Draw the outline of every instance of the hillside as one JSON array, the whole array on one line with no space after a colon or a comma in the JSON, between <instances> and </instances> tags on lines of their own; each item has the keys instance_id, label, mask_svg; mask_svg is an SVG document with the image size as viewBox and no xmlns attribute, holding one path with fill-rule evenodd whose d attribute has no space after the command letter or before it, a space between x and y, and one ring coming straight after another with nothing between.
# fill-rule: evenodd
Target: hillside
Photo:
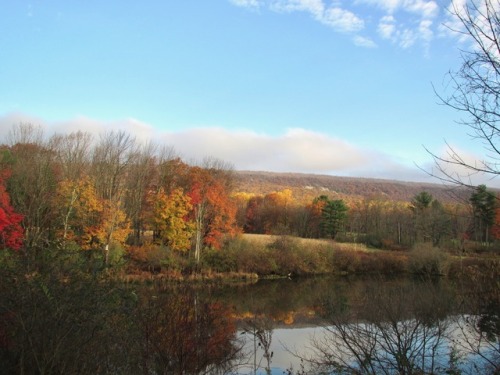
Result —
<instances>
[{"instance_id":1,"label":"hillside","mask_svg":"<svg viewBox=\"0 0 500 375\"><path fill-rule=\"evenodd\" d=\"M391 200L404 201L409 201L418 193L426 191L442 202L454 202L469 198L470 191L462 188L440 184L374 179L310 174L243 171L236 171L236 191L261 194L288 189L292 190L294 198L301 201L309 201L320 195L328 195L331 199L374 197L385 197Z\"/></svg>"}]
</instances>

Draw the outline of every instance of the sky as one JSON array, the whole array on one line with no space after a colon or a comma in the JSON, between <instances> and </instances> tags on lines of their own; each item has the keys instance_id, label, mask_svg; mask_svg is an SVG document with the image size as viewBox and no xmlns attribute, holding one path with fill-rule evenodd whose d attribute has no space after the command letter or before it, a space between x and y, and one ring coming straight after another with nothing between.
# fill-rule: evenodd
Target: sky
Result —
<instances>
[{"instance_id":1,"label":"sky","mask_svg":"<svg viewBox=\"0 0 500 375\"><path fill-rule=\"evenodd\" d=\"M0 11L0 144L16 124L28 122L42 127L46 135L82 130L98 135L110 130L125 130L141 141L170 146L187 162L213 157L232 164L238 170L296 172L418 181L434 181L422 169L432 171L432 159L426 149L441 156L447 142L471 160L483 158L484 150L480 143L472 141L465 128L457 124L459 114L440 104L435 92L446 93L447 73L460 67L460 49L468 46L443 26L452 22L448 10L451 1L405 0L155 0L133 1L126 0L88 1L54 0L26 1L4 1Z\"/></svg>"}]
</instances>

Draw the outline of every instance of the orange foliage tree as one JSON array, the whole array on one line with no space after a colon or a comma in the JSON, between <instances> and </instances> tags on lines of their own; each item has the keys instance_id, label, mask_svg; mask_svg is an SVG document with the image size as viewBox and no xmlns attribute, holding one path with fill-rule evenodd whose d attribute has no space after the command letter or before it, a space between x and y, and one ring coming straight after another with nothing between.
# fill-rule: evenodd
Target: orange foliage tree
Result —
<instances>
[{"instance_id":1,"label":"orange foliage tree","mask_svg":"<svg viewBox=\"0 0 500 375\"><path fill-rule=\"evenodd\" d=\"M208 246L216 248L221 248L223 238L227 235L233 235L237 232L236 225L236 214L237 208L235 203L230 196L230 186L227 182L227 176L223 173L206 168L196 167L191 167L189 173L189 183L190 187L187 193L191 200L193 207L192 213L195 224L195 236L194 240L195 248L195 259L199 263L202 246Z\"/></svg>"}]
</instances>

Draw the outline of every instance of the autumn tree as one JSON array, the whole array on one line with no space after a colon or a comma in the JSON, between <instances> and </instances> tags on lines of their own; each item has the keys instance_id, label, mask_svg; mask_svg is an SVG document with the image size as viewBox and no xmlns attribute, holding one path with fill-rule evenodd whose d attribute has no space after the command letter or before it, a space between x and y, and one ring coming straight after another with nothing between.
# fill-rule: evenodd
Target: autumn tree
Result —
<instances>
[{"instance_id":1,"label":"autumn tree","mask_svg":"<svg viewBox=\"0 0 500 375\"><path fill-rule=\"evenodd\" d=\"M430 223L429 219L430 215L430 208L431 204L434 199L432 195L425 191L423 191L414 196L410 204L410 209L413 213L415 222L414 221L415 234L417 241L425 241L430 240Z\"/></svg>"},{"instance_id":2,"label":"autumn tree","mask_svg":"<svg viewBox=\"0 0 500 375\"><path fill-rule=\"evenodd\" d=\"M414 230L414 234L416 242L432 242L433 246L439 246L444 236L448 235L451 231L450 224L450 218L448 214L445 210L442 204L426 191L422 191L414 196L409 206L414 218L413 226Z\"/></svg>"},{"instance_id":3,"label":"autumn tree","mask_svg":"<svg viewBox=\"0 0 500 375\"><path fill-rule=\"evenodd\" d=\"M246 233L265 233L264 225L263 221L262 212L264 197L260 195L257 195L250 198L247 203L245 214L245 223L243 228Z\"/></svg>"},{"instance_id":4,"label":"autumn tree","mask_svg":"<svg viewBox=\"0 0 500 375\"><path fill-rule=\"evenodd\" d=\"M495 210L495 215L494 222L491 228L490 235L491 233L491 238L495 240L499 240L500 238L500 205L497 204ZM499 199L498 195L496 199Z\"/></svg>"},{"instance_id":5,"label":"autumn tree","mask_svg":"<svg viewBox=\"0 0 500 375\"><path fill-rule=\"evenodd\" d=\"M293 192L289 189L285 189L269 193L264 196L264 208L262 213L263 217L265 232L268 233L272 233L281 234L290 232L290 214L293 203Z\"/></svg>"},{"instance_id":6,"label":"autumn tree","mask_svg":"<svg viewBox=\"0 0 500 375\"><path fill-rule=\"evenodd\" d=\"M309 212L309 216L308 231L309 235L314 238L318 238L322 236L321 225L323 210L327 203L328 203L329 199L326 195L322 195L315 198L312 202L307 208Z\"/></svg>"},{"instance_id":7,"label":"autumn tree","mask_svg":"<svg viewBox=\"0 0 500 375\"><path fill-rule=\"evenodd\" d=\"M101 214L103 210L102 204L102 200L98 198L94 185L88 176L75 180L69 179L65 179L59 182L54 202L59 208L59 227L58 236L64 241L73 241L79 244L83 249L87 249L91 248L93 241L93 236L101 222Z\"/></svg>"},{"instance_id":8,"label":"autumn tree","mask_svg":"<svg viewBox=\"0 0 500 375\"><path fill-rule=\"evenodd\" d=\"M246 192L236 192L231 195L231 197L235 203L237 211L236 214L236 223L239 228L245 228L247 221L246 217L247 215L247 209L250 199L256 196L255 194Z\"/></svg>"},{"instance_id":9,"label":"autumn tree","mask_svg":"<svg viewBox=\"0 0 500 375\"><path fill-rule=\"evenodd\" d=\"M162 188L157 192L151 192L147 199L151 209L149 220L154 231L154 238L158 240L173 250L178 251L185 251L189 249L194 228L193 222L188 219L188 215L192 209L189 196L185 195L182 189L176 188L168 196Z\"/></svg>"},{"instance_id":10,"label":"autumn tree","mask_svg":"<svg viewBox=\"0 0 500 375\"><path fill-rule=\"evenodd\" d=\"M100 228L99 233L99 237L101 241L106 264L108 257L110 244L115 240L121 243L129 232L129 222L123 210L124 206L123 202L125 197L126 187L125 181L136 149L136 143L135 139L126 133L121 132L109 132L102 135L93 151L92 160L92 172L95 179L96 189L99 197L103 199L105 203L103 210L104 222L104 227Z\"/></svg>"},{"instance_id":11,"label":"autumn tree","mask_svg":"<svg viewBox=\"0 0 500 375\"><path fill-rule=\"evenodd\" d=\"M9 174L8 170L0 170L0 249L10 249L17 250L22 246L23 240L23 230L20 224L23 218L20 214L16 213L10 202L10 198L5 186L5 180L8 178Z\"/></svg>"},{"instance_id":12,"label":"autumn tree","mask_svg":"<svg viewBox=\"0 0 500 375\"><path fill-rule=\"evenodd\" d=\"M216 248L220 248L222 241L226 235L233 235L236 231L235 221L236 207L230 196L232 187L232 172L226 165L211 161L214 163L209 163L204 167L194 166L189 169L189 188L187 192L193 206L193 217L195 224L194 249L194 256L197 263L199 262L201 253L203 246L210 246Z\"/></svg>"},{"instance_id":13,"label":"autumn tree","mask_svg":"<svg viewBox=\"0 0 500 375\"><path fill-rule=\"evenodd\" d=\"M52 198L55 194L58 180L58 172L55 161L56 154L49 146L40 127L29 124L20 124L13 127L9 135L9 167L12 173L7 186L12 204L17 212L22 213L23 217L22 225L24 229L25 243L29 248L36 249L46 245L53 237L53 224L56 214L55 208L52 204Z\"/></svg>"}]
</instances>

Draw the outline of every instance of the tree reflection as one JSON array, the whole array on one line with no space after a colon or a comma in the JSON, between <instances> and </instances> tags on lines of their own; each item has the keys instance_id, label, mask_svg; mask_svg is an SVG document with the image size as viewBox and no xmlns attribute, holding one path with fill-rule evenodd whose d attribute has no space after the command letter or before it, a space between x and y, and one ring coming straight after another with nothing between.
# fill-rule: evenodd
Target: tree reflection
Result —
<instances>
[{"instance_id":1,"label":"tree reflection","mask_svg":"<svg viewBox=\"0 0 500 375\"><path fill-rule=\"evenodd\" d=\"M219 302L211 302L200 299L194 290L183 287L178 290L162 291L152 291L141 303L136 316L141 345L140 351L141 362L140 366L145 374L153 373L158 374L189 374L222 373L229 371L240 351L240 347L235 339L236 328L229 309Z\"/></svg>"},{"instance_id":2,"label":"tree reflection","mask_svg":"<svg viewBox=\"0 0 500 375\"><path fill-rule=\"evenodd\" d=\"M253 373L256 374L258 369L263 367L267 375L271 375L271 365L273 354L271 347L273 334L274 322L271 318L267 317L263 314L255 315L244 322L244 329L241 334L248 334L253 345L253 361L252 365ZM261 358L257 359L260 352L262 353ZM262 367L262 360L266 361Z\"/></svg>"},{"instance_id":3,"label":"tree reflection","mask_svg":"<svg viewBox=\"0 0 500 375\"><path fill-rule=\"evenodd\" d=\"M314 373L397 374L407 374L438 373L446 364L442 362L448 354L446 337L449 329L449 323L446 317L451 306L451 301L442 300L450 297L436 285L430 282L424 286L407 283L386 283L368 284L360 294L349 298L340 291L336 291L323 305L323 313L328 322L323 335L312 338L313 354L306 358Z\"/></svg>"},{"instance_id":4,"label":"tree reflection","mask_svg":"<svg viewBox=\"0 0 500 375\"><path fill-rule=\"evenodd\" d=\"M463 303L457 308L454 292L431 280L422 283L408 282L366 284L357 294L346 295L345 290L335 289L321 307L327 323L322 334L318 334L311 339L311 355L298 354L309 366L310 373L345 374L493 374L499 373L498 308L495 314L491 314L491 305L496 303L494 296L476 290L475 298L467 298L467 306ZM487 288L494 294L499 290ZM463 295L470 295L471 290Z\"/></svg>"},{"instance_id":5,"label":"tree reflection","mask_svg":"<svg viewBox=\"0 0 500 375\"><path fill-rule=\"evenodd\" d=\"M239 345L236 339L236 327L229 308L221 302L211 302L209 298L200 298L195 289L185 286L166 290L150 289L140 286L135 291L120 283L106 277L105 273L90 274L80 255L61 250L43 254L45 262L38 261L38 269L33 269L31 259L20 256L3 257L0 272L0 374L11 374L212 374L227 373L239 354Z\"/></svg>"},{"instance_id":6,"label":"tree reflection","mask_svg":"<svg viewBox=\"0 0 500 375\"><path fill-rule=\"evenodd\" d=\"M453 316L454 329L452 339L456 350L464 356L479 358L479 364L475 363L471 365L471 371L500 374L500 261L492 261L480 270L475 267L467 267L462 273L462 278L465 282L459 286L462 291L460 303L462 314L457 314Z\"/></svg>"}]
</instances>

